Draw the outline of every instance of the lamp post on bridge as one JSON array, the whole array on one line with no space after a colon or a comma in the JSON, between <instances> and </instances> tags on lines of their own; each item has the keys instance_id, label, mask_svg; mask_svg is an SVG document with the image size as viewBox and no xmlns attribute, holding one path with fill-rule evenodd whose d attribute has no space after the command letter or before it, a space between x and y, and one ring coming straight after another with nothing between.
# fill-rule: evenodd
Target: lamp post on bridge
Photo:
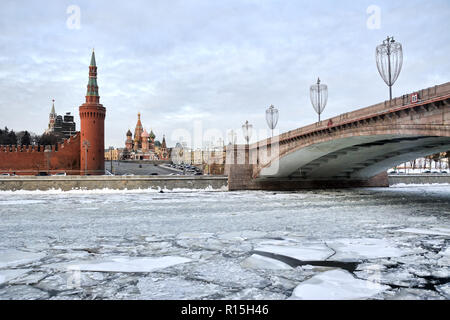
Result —
<instances>
[{"instance_id":1,"label":"lamp post on bridge","mask_svg":"<svg viewBox=\"0 0 450 320\"><path fill-rule=\"evenodd\" d=\"M229 142L229 144L234 145L236 144L236 134L234 130L230 130L228 134Z\"/></svg>"},{"instance_id":2,"label":"lamp post on bridge","mask_svg":"<svg viewBox=\"0 0 450 320\"><path fill-rule=\"evenodd\" d=\"M381 77L384 81L389 87L389 97L392 101L392 87L399 75L402 67L403 56L402 51L402 45L398 42L395 41L393 37L388 37L382 43L376 47L376 60L377 68Z\"/></svg>"},{"instance_id":3,"label":"lamp post on bridge","mask_svg":"<svg viewBox=\"0 0 450 320\"><path fill-rule=\"evenodd\" d=\"M272 137L273 139L273 131L277 124L279 116L278 110L272 105L269 105L271 106L267 109L266 110L266 120L269 127L271 129Z\"/></svg>"},{"instance_id":4,"label":"lamp post on bridge","mask_svg":"<svg viewBox=\"0 0 450 320\"><path fill-rule=\"evenodd\" d=\"M247 119L244 125L242 125L242 128L245 140L246 140L248 146L252 133L252 125L250 124L249 123Z\"/></svg>"},{"instance_id":5,"label":"lamp post on bridge","mask_svg":"<svg viewBox=\"0 0 450 320\"><path fill-rule=\"evenodd\" d=\"M328 94L328 90L327 85L319 83L321 82L319 78L318 77L317 83L313 85L311 85L310 90L310 97L313 107L318 115L318 120L320 123L320 116L323 111L324 110L327 103Z\"/></svg>"}]
</instances>

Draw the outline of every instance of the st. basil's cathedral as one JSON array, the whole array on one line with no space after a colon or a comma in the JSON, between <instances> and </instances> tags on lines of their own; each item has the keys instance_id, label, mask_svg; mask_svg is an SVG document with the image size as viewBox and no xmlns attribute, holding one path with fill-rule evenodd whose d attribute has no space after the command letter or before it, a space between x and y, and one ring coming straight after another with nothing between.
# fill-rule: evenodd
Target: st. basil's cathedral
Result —
<instances>
[{"instance_id":1,"label":"st. basil's cathedral","mask_svg":"<svg viewBox=\"0 0 450 320\"><path fill-rule=\"evenodd\" d=\"M164 135L163 138L162 143L154 139L157 138L151 129L149 134L144 128L141 122L141 116L138 112L138 120L134 132L134 139L131 131L129 129L126 135L125 148L122 154L121 159L140 160L169 160L170 156L166 143Z\"/></svg>"}]
</instances>

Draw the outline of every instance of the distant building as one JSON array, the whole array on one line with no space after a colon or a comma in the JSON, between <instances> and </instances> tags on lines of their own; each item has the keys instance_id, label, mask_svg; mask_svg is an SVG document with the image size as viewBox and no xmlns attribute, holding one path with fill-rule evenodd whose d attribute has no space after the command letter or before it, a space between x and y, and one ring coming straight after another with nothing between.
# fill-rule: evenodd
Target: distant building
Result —
<instances>
[{"instance_id":1,"label":"distant building","mask_svg":"<svg viewBox=\"0 0 450 320\"><path fill-rule=\"evenodd\" d=\"M55 133L60 134L62 139L66 138L67 139L71 137L76 131L76 125L74 121L74 115L73 117L69 111L64 116L57 115L55 111L54 100L52 100L53 102L51 111L49 115L49 122L48 127L45 131L46 134L51 133Z\"/></svg>"},{"instance_id":2,"label":"distant building","mask_svg":"<svg viewBox=\"0 0 450 320\"><path fill-rule=\"evenodd\" d=\"M112 160L116 161L119 160L120 156L120 155L123 151L123 149L119 148L118 148L110 150L111 149L105 149L105 160L109 160L108 161Z\"/></svg>"},{"instance_id":3,"label":"distant building","mask_svg":"<svg viewBox=\"0 0 450 320\"><path fill-rule=\"evenodd\" d=\"M123 150L121 154L121 159L140 160L169 160L170 156L170 151L167 147L164 134L163 137L162 143L154 139L157 138L151 129L149 134L144 128L141 122L141 116L138 112L138 120L134 132L134 139L131 130L128 130L126 134L125 148Z\"/></svg>"}]
</instances>

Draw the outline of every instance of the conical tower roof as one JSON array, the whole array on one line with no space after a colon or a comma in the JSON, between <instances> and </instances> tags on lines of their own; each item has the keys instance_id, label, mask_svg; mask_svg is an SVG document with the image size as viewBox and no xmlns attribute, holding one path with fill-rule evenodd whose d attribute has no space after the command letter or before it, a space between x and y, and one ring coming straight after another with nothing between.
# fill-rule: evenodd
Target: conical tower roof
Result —
<instances>
[{"instance_id":1,"label":"conical tower roof","mask_svg":"<svg viewBox=\"0 0 450 320\"><path fill-rule=\"evenodd\" d=\"M139 111L138 116L138 120L136 126L137 127L142 128L142 125L140 117L141 115Z\"/></svg>"},{"instance_id":2,"label":"conical tower roof","mask_svg":"<svg viewBox=\"0 0 450 320\"><path fill-rule=\"evenodd\" d=\"M90 66L96 66L96 62L95 57L94 48L92 52Z\"/></svg>"},{"instance_id":3,"label":"conical tower roof","mask_svg":"<svg viewBox=\"0 0 450 320\"><path fill-rule=\"evenodd\" d=\"M50 115L56 115L54 103L55 101L53 98L52 102L53 102L51 111Z\"/></svg>"},{"instance_id":4,"label":"conical tower roof","mask_svg":"<svg viewBox=\"0 0 450 320\"><path fill-rule=\"evenodd\" d=\"M166 144L165 135L163 135L163 139L161 147L163 148L167 148Z\"/></svg>"},{"instance_id":5,"label":"conical tower roof","mask_svg":"<svg viewBox=\"0 0 450 320\"><path fill-rule=\"evenodd\" d=\"M149 134L145 128L141 136L143 138L148 138L149 136Z\"/></svg>"}]
</instances>

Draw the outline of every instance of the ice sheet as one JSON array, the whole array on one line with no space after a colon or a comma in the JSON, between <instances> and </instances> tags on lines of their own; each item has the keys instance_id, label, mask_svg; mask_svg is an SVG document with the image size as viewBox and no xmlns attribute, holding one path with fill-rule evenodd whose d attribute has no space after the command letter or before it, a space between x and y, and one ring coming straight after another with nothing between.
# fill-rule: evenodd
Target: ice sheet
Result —
<instances>
[{"instance_id":1,"label":"ice sheet","mask_svg":"<svg viewBox=\"0 0 450 320\"><path fill-rule=\"evenodd\" d=\"M438 235L450 237L450 229L442 228L427 229L413 228L403 228L405 229L400 229L396 231L401 232L418 234L434 235Z\"/></svg>"},{"instance_id":2,"label":"ice sheet","mask_svg":"<svg viewBox=\"0 0 450 320\"><path fill-rule=\"evenodd\" d=\"M2 284L19 277L25 274L30 271L32 270L30 269L13 269L11 270L0 270L0 284Z\"/></svg>"},{"instance_id":3,"label":"ice sheet","mask_svg":"<svg viewBox=\"0 0 450 320\"><path fill-rule=\"evenodd\" d=\"M290 299L313 300L343 300L366 299L374 296L390 288L390 287L382 285L369 281L356 279L353 275L346 271L338 269L335 270L327 271L314 276L298 285L294 290Z\"/></svg>"},{"instance_id":4,"label":"ice sheet","mask_svg":"<svg viewBox=\"0 0 450 320\"><path fill-rule=\"evenodd\" d=\"M262 269L283 270L294 269L291 267L287 264L278 260L273 259L263 256L257 254L253 254L248 258L244 260L240 265L245 268Z\"/></svg>"},{"instance_id":5,"label":"ice sheet","mask_svg":"<svg viewBox=\"0 0 450 320\"><path fill-rule=\"evenodd\" d=\"M28 252L19 250L11 249L4 249L0 251L0 268L12 267L27 264L41 259L46 255L43 253Z\"/></svg>"},{"instance_id":6,"label":"ice sheet","mask_svg":"<svg viewBox=\"0 0 450 320\"><path fill-rule=\"evenodd\" d=\"M327 245L337 252L329 259L338 261L345 260L351 260L351 261L363 259L372 259L388 257L397 257L408 254L408 251L404 250L400 250L397 246L384 239L361 238L353 239L343 239L328 241Z\"/></svg>"},{"instance_id":7,"label":"ice sheet","mask_svg":"<svg viewBox=\"0 0 450 320\"><path fill-rule=\"evenodd\" d=\"M124 272L128 273L139 272L150 272L183 263L186 263L192 261L190 259L182 257L170 256L165 256L163 257L153 258L131 257L112 257L100 260L83 263L72 264L66 267L69 270L92 271L107 272Z\"/></svg>"},{"instance_id":8,"label":"ice sheet","mask_svg":"<svg viewBox=\"0 0 450 320\"><path fill-rule=\"evenodd\" d=\"M258 251L272 253L276 254L291 257L303 261L313 261L324 260L333 254L334 252L324 244L300 244L297 246L275 245L265 245L257 247L253 250Z\"/></svg>"}]
</instances>

